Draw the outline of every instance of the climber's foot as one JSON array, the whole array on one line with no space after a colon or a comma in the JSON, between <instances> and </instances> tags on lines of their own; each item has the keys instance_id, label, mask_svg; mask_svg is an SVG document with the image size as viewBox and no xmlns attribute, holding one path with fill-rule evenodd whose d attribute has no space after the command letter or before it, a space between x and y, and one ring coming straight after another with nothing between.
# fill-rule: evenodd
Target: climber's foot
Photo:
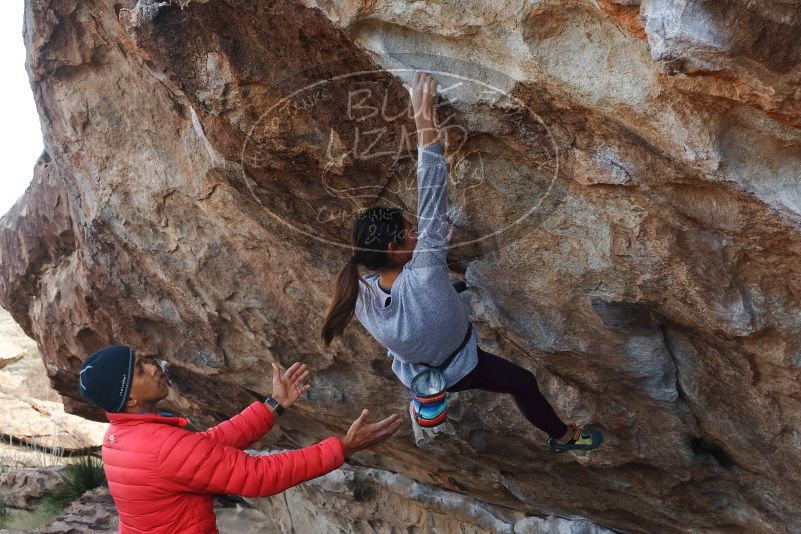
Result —
<instances>
[{"instance_id":1,"label":"climber's foot","mask_svg":"<svg viewBox=\"0 0 801 534\"><path fill-rule=\"evenodd\" d=\"M547 442L549 450L553 453L560 453L572 450L591 450L597 448L601 443L603 439L603 434L598 430L587 428L580 428L574 423L571 424L573 431L572 435L566 442L562 442L553 438L549 438Z\"/></svg>"}]
</instances>

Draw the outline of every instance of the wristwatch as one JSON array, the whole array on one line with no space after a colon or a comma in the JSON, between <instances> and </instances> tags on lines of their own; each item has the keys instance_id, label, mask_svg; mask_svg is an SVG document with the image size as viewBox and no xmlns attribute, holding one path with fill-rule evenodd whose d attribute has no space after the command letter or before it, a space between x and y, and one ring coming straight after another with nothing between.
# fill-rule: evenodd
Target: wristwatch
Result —
<instances>
[{"instance_id":1,"label":"wristwatch","mask_svg":"<svg viewBox=\"0 0 801 534\"><path fill-rule=\"evenodd\" d=\"M276 399L271 396L267 396L267 397L264 401L264 403L273 408L274 412L279 416L284 413L284 408Z\"/></svg>"}]
</instances>

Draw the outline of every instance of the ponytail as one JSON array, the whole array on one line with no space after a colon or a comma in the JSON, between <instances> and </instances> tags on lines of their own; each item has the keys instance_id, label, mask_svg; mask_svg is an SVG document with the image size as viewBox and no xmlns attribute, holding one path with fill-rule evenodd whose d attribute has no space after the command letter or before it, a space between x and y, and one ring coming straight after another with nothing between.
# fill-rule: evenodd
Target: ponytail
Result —
<instances>
[{"instance_id":1,"label":"ponytail","mask_svg":"<svg viewBox=\"0 0 801 534\"><path fill-rule=\"evenodd\" d=\"M323 325L321 335L327 347L334 338L342 334L353 317L359 293L359 284L361 280L359 273L359 265L363 265L366 269L374 271L386 268L388 264L387 252L390 243L398 244L403 238L406 224L401 209L377 207L361 212L354 220L351 233L353 255L337 277L333 300Z\"/></svg>"},{"instance_id":2,"label":"ponytail","mask_svg":"<svg viewBox=\"0 0 801 534\"><path fill-rule=\"evenodd\" d=\"M330 345L334 338L342 334L354 315L355 308L359 293L358 285L360 280L357 263L352 259L343 268L337 278L334 297L323 325L321 334L326 346Z\"/></svg>"}]
</instances>

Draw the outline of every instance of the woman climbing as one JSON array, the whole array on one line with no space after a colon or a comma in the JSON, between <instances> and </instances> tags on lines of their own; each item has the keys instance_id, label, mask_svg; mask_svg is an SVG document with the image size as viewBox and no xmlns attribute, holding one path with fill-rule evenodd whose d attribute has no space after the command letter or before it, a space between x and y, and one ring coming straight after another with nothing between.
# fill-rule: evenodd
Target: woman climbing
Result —
<instances>
[{"instance_id":1,"label":"woman climbing","mask_svg":"<svg viewBox=\"0 0 801 534\"><path fill-rule=\"evenodd\" d=\"M434 106L437 94L435 80L428 74L416 71L410 90L418 137L418 219L417 236L400 210L380 207L366 210L358 215L352 226L353 255L338 276L333 300L322 329L322 337L326 345L343 332L355 313L361 323L388 351L393 360L392 369L404 385L411 388L413 378L431 366L440 366L448 392L476 389L512 395L521 412L529 422L549 435L548 446L552 452L593 449L600 445L602 438L600 431L565 425L542 395L533 374L527 370L481 349L465 308L450 281L446 261L449 232L446 202L447 166L434 124ZM373 273L362 277L359 273L360 265Z\"/></svg>"}]
</instances>

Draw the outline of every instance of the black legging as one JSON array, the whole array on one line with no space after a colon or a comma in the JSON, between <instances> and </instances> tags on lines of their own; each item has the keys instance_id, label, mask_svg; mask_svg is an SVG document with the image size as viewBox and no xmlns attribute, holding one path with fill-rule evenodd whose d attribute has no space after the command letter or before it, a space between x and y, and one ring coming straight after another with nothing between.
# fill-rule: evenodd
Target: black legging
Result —
<instances>
[{"instance_id":1,"label":"black legging","mask_svg":"<svg viewBox=\"0 0 801 534\"><path fill-rule=\"evenodd\" d=\"M529 371L497 356L486 352L478 347L478 362L476 367L467 375L447 390L452 392L476 389L499 393L507 393L512 395L519 409L529 422L552 437L558 439L562 438L566 433L568 428L557 415L539 390L535 376Z\"/></svg>"}]
</instances>

